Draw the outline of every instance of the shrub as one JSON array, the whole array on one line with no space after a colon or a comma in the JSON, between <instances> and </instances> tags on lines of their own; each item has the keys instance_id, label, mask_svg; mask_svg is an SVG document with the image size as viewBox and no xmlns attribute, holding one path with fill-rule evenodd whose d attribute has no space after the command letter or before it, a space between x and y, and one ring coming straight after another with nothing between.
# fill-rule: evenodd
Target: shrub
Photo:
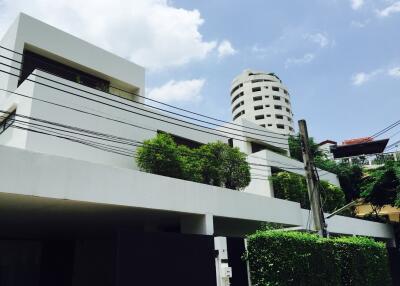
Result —
<instances>
[{"instance_id":1,"label":"shrub","mask_svg":"<svg viewBox=\"0 0 400 286\"><path fill-rule=\"evenodd\" d=\"M237 190L242 189L250 183L250 168L246 160L246 155L237 148L232 148L227 144L220 142L206 144L198 148L191 149L183 145L177 145L170 134L160 133L155 138L145 141L143 146L139 147L137 153L137 163L140 169L144 171L166 176L224 187Z\"/></svg>"},{"instance_id":2,"label":"shrub","mask_svg":"<svg viewBox=\"0 0 400 286\"><path fill-rule=\"evenodd\" d=\"M248 237L248 250L246 257L249 263L252 285L256 286L273 285L347 285L354 286L363 285L390 285L390 278L387 252L383 243L379 243L367 238L354 237L330 239L320 238L313 234L275 230L271 231L260 231Z\"/></svg>"},{"instance_id":3,"label":"shrub","mask_svg":"<svg viewBox=\"0 0 400 286\"><path fill-rule=\"evenodd\" d=\"M304 177L300 175L288 172L281 172L274 174L271 178L273 184L274 192L275 197L278 198L293 201L300 203L302 208L310 208L307 186L306 181ZM340 188L325 181L321 181L321 195L324 207L324 211L331 212L345 205L345 197L343 192Z\"/></svg>"}]
</instances>

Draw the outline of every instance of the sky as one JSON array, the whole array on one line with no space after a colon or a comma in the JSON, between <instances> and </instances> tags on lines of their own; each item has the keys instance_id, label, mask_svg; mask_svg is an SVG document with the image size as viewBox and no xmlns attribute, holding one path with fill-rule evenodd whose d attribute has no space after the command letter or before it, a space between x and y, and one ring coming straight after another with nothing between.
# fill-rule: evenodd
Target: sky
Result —
<instances>
[{"instance_id":1,"label":"sky","mask_svg":"<svg viewBox=\"0 0 400 286\"><path fill-rule=\"evenodd\" d=\"M300 119L306 119L310 135L317 141L328 139L340 142L345 139L369 136L400 119L400 1L390 0L286 0L278 1L256 0L216 0L210 1L188 0L112 0L56 0L0 0L0 34L2 35L19 12L24 12L141 65L146 67L146 93L148 97L224 120L231 120L230 85L233 78L247 68L276 73L288 88L291 95L295 122ZM400 126L383 134L394 142L400 139Z\"/></svg>"}]
</instances>

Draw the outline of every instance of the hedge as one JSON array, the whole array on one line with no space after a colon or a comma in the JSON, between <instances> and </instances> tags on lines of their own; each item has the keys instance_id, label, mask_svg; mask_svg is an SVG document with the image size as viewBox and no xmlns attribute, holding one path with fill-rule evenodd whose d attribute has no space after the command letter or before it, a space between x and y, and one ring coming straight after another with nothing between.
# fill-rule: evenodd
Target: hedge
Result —
<instances>
[{"instance_id":1,"label":"hedge","mask_svg":"<svg viewBox=\"0 0 400 286\"><path fill-rule=\"evenodd\" d=\"M289 285L331 285L362 286L391 285L388 255L384 244L364 237L347 237L327 239L319 237L313 234L296 232L288 232L280 230L260 231L248 237L248 250L245 256L249 263L252 286Z\"/></svg>"}]
</instances>

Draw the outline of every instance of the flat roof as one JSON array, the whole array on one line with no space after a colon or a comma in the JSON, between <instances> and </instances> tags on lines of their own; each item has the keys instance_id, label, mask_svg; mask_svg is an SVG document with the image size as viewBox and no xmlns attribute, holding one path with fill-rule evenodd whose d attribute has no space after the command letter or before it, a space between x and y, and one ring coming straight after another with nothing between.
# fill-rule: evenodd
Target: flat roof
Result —
<instances>
[{"instance_id":1,"label":"flat roof","mask_svg":"<svg viewBox=\"0 0 400 286\"><path fill-rule=\"evenodd\" d=\"M331 152L333 153L334 157L335 158L352 157L350 156L366 155L371 154L382 153L385 149L389 139L381 139L383 140L379 140L373 141L360 143L335 146L332 147Z\"/></svg>"}]
</instances>

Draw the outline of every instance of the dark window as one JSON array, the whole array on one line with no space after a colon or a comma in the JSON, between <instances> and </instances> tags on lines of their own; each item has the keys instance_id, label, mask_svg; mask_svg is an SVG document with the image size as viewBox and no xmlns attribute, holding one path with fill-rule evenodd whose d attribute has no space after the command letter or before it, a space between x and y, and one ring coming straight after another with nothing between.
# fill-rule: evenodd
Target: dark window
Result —
<instances>
[{"instance_id":1,"label":"dark window","mask_svg":"<svg viewBox=\"0 0 400 286\"><path fill-rule=\"evenodd\" d=\"M256 116L255 117L256 120L264 119L266 117L263 115L258 115Z\"/></svg>"},{"instance_id":2,"label":"dark window","mask_svg":"<svg viewBox=\"0 0 400 286\"><path fill-rule=\"evenodd\" d=\"M0 134L1 134L12 125L15 121L16 109L13 110L13 111L5 113L5 111L0 117Z\"/></svg>"},{"instance_id":3,"label":"dark window","mask_svg":"<svg viewBox=\"0 0 400 286\"><path fill-rule=\"evenodd\" d=\"M272 126L272 124L268 124L268 126Z\"/></svg>"},{"instance_id":4,"label":"dark window","mask_svg":"<svg viewBox=\"0 0 400 286\"><path fill-rule=\"evenodd\" d=\"M232 111L234 111L242 105L244 104L244 101L242 101L240 102L233 107Z\"/></svg>"},{"instance_id":5,"label":"dark window","mask_svg":"<svg viewBox=\"0 0 400 286\"><path fill-rule=\"evenodd\" d=\"M274 116L278 119L283 119L283 115L276 115Z\"/></svg>"},{"instance_id":6,"label":"dark window","mask_svg":"<svg viewBox=\"0 0 400 286\"><path fill-rule=\"evenodd\" d=\"M253 93L254 92L258 92L261 91L261 87L256 87L252 88Z\"/></svg>"},{"instance_id":7,"label":"dark window","mask_svg":"<svg viewBox=\"0 0 400 286\"><path fill-rule=\"evenodd\" d=\"M244 95L244 94L245 93L241 92L235 96L232 100L231 103L232 103L240 97Z\"/></svg>"},{"instance_id":8,"label":"dark window","mask_svg":"<svg viewBox=\"0 0 400 286\"><path fill-rule=\"evenodd\" d=\"M286 111L290 113L290 109L288 108L286 108Z\"/></svg>"},{"instance_id":9,"label":"dark window","mask_svg":"<svg viewBox=\"0 0 400 286\"><path fill-rule=\"evenodd\" d=\"M291 117L287 117L288 121L291 122L292 120L292 118Z\"/></svg>"},{"instance_id":10,"label":"dark window","mask_svg":"<svg viewBox=\"0 0 400 286\"><path fill-rule=\"evenodd\" d=\"M283 93L287 95L288 94L287 90L282 90L285 92Z\"/></svg>"},{"instance_id":11,"label":"dark window","mask_svg":"<svg viewBox=\"0 0 400 286\"><path fill-rule=\"evenodd\" d=\"M183 145L188 147L192 149L201 147L201 146L205 144L195 141L182 137L169 133L159 130L158 129L157 133L169 134L177 145Z\"/></svg>"},{"instance_id":12,"label":"dark window","mask_svg":"<svg viewBox=\"0 0 400 286\"><path fill-rule=\"evenodd\" d=\"M282 124L277 124L277 128L280 129L284 129L284 125Z\"/></svg>"},{"instance_id":13,"label":"dark window","mask_svg":"<svg viewBox=\"0 0 400 286\"><path fill-rule=\"evenodd\" d=\"M270 105L265 105L265 107L270 107Z\"/></svg>"},{"instance_id":14,"label":"dark window","mask_svg":"<svg viewBox=\"0 0 400 286\"><path fill-rule=\"evenodd\" d=\"M275 105L274 108L278 110L282 110L282 106L278 105Z\"/></svg>"},{"instance_id":15,"label":"dark window","mask_svg":"<svg viewBox=\"0 0 400 286\"><path fill-rule=\"evenodd\" d=\"M269 98L268 94L267 96L266 94L265 98Z\"/></svg>"},{"instance_id":16,"label":"dark window","mask_svg":"<svg viewBox=\"0 0 400 286\"><path fill-rule=\"evenodd\" d=\"M272 90L275 91L279 91L279 87L276 87L272 86Z\"/></svg>"},{"instance_id":17,"label":"dark window","mask_svg":"<svg viewBox=\"0 0 400 286\"><path fill-rule=\"evenodd\" d=\"M273 99L276 100L280 100L280 96L273 96Z\"/></svg>"},{"instance_id":18,"label":"dark window","mask_svg":"<svg viewBox=\"0 0 400 286\"><path fill-rule=\"evenodd\" d=\"M258 110L263 109L263 106L261 105L257 105L259 106L254 106L254 110Z\"/></svg>"},{"instance_id":19,"label":"dark window","mask_svg":"<svg viewBox=\"0 0 400 286\"><path fill-rule=\"evenodd\" d=\"M261 124L260 126L262 127L266 127L265 124Z\"/></svg>"},{"instance_id":20,"label":"dark window","mask_svg":"<svg viewBox=\"0 0 400 286\"><path fill-rule=\"evenodd\" d=\"M250 81L253 83L261 82L264 80L262 79L257 79Z\"/></svg>"},{"instance_id":21,"label":"dark window","mask_svg":"<svg viewBox=\"0 0 400 286\"><path fill-rule=\"evenodd\" d=\"M233 120L237 119L239 117L244 114L245 114L245 111L244 110L240 112L233 117Z\"/></svg>"},{"instance_id":22,"label":"dark window","mask_svg":"<svg viewBox=\"0 0 400 286\"><path fill-rule=\"evenodd\" d=\"M286 101L284 102L289 103L289 100L287 99L284 100Z\"/></svg>"},{"instance_id":23,"label":"dark window","mask_svg":"<svg viewBox=\"0 0 400 286\"><path fill-rule=\"evenodd\" d=\"M231 95L237 90L241 87L243 87L243 83L242 83L238 85L232 89L231 94Z\"/></svg>"},{"instance_id":24,"label":"dark window","mask_svg":"<svg viewBox=\"0 0 400 286\"><path fill-rule=\"evenodd\" d=\"M289 127L290 132L291 131L295 131L294 130L292 127Z\"/></svg>"},{"instance_id":25,"label":"dark window","mask_svg":"<svg viewBox=\"0 0 400 286\"><path fill-rule=\"evenodd\" d=\"M266 117L271 117L271 114L267 114Z\"/></svg>"},{"instance_id":26,"label":"dark window","mask_svg":"<svg viewBox=\"0 0 400 286\"><path fill-rule=\"evenodd\" d=\"M58 62L47 58L32 52L24 50L22 68L18 84L20 84L36 69L41 70L48 73L86 86L92 88L106 92L108 92L110 84L109 82L87 73Z\"/></svg>"},{"instance_id":27,"label":"dark window","mask_svg":"<svg viewBox=\"0 0 400 286\"><path fill-rule=\"evenodd\" d=\"M257 101L262 100L262 96L256 96L258 97L253 97L253 101Z\"/></svg>"}]
</instances>

